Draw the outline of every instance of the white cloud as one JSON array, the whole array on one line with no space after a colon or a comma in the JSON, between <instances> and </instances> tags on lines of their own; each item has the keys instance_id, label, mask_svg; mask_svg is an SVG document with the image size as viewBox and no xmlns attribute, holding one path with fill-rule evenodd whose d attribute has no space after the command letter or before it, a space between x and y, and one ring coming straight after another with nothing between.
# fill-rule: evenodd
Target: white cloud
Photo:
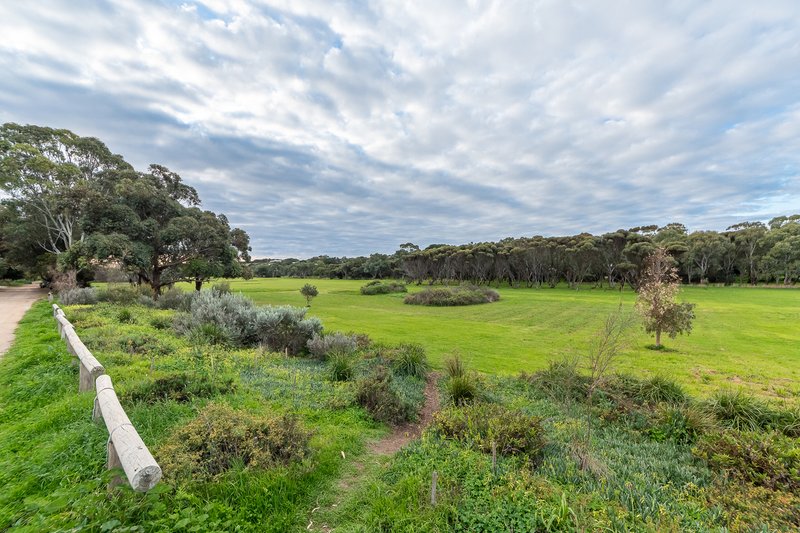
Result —
<instances>
[{"instance_id":1,"label":"white cloud","mask_svg":"<svg viewBox=\"0 0 800 533\"><path fill-rule=\"evenodd\" d=\"M377 249L389 251L401 242L460 242L524 234L606 230L644 223L681 220L691 227L723 227L744 218L768 218L800 203L800 75L800 5L793 1L641 2L570 3L561 1L369 2L203 0L174 2L119 0L111 2L36 2L0 4L0 68L0 119L65 127L101 138L139 166L154 159L169 165L198 187L208 207L223 211L253 234L257 254L365 253Z\"/></svg>"}]
</instances>

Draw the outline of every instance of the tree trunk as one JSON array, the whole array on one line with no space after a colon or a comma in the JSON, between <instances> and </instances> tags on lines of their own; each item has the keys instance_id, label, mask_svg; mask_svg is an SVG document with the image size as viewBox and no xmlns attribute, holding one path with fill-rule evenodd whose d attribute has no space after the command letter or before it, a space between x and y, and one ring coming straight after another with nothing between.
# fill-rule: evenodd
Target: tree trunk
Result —
<instances>
[{"instance_id":1,"label":"tree trunk","mask_svg":"<svg viewBox=\"0 0 800 533\"><path fill-rule=\"evenodd\" d=\"M200 291L201 291L203 283L203 280L199 278L196 278L195 281L195 291L199 292Z\"/></svg>"},{"instance_id":2,"label":"tree trunk","mask_svg":"<svg viewBox=\"0 0 800 533\"><path fill-rule=\"evenodd\" d=\"M662 330L658 329L656 331L656 347L661 347L661 331Z\"/></svg>"},{"instance_id":3,"label":"tree trunk","mask_svg":"<svg viewBox=\"0 0 800 533\"><path fill-rule=\"evenodd\" d=\"M151 287L153 291L153 299L158 300L161 290L161 270L157 267L154 266L152 275L152 279L150 281Z\"/></svg>"}]
</instances>

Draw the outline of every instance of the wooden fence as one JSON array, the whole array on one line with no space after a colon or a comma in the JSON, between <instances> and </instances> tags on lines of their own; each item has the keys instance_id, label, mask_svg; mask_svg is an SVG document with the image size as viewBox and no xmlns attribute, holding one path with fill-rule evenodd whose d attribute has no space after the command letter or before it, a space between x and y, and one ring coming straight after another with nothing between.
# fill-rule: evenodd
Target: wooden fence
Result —
<instances>
[{"instance_id":1,"label":"wooden fence","mask_svg":"<svg viewBox=\"0 0 800 533\"><path fill-rule=\"evenodd\" d=\"M79 393L96 389L96 395L93 413L93 420L103 419L109 433L107 448L107 468L122 468L132 488L137 491L145 492L153 488L161 478L162 473L160 468L128 418L118 399L110 377L105 374L105 369L86 347L75 332L74 328L58 305L53 304L53 313L61 338L65 340L68 351L79 360ZM112 485L119 482L112 480Z\"/></svg>"}]
</instances>

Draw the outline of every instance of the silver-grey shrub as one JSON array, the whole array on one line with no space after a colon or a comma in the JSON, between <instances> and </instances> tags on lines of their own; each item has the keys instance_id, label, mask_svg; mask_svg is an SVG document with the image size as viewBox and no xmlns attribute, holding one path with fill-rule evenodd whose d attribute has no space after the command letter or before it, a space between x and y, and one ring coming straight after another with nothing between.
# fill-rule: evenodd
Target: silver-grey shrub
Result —
<instances>
[{"instance_id":1,"label":"silver-grey shrub","mask_svg":"<svg viewBox=\"0 0 800 533\"><path fill-rule=\"evenodd\" d=\"M161 294L159 298L156 302L156 306L160 309L169 309L185 311L189 310L194 293L189 293L177 288L170 288L170 289Z\"/></svg>"},{"instance_id":2,"label":"silver-grey shrub","mask_svg":"<svg viewBox=\"0 0 800 533\"><path fill-rule=\"evenodd\" d=\"M93 288L73 288L71 289L63 290L59 295L59 300L62 305L77 305L96 304L99 300L99 296L97 290Z\"/></svg>"},{"instance_id":3,"label":"silver-grey shrub","mask_svg":"<svg viewBox=\"0 0 800 533\"><path fill-rule=\"evenodd\" d=\"M214 324L232 344L239 346L252 346L263 344L273 351L282 351L286 349L293 354L301 353L305 348L308 340L322 331L322 323L317 318L305 318L306 309L287 306L273 307L256 307L251 300L239 294L222 294L209 291L203 291L192 296L188 312L179 314L175 321L175 327L179 334L188 335L195 328L203 324Z\"/></svg>"},{"instance_id":4,"label":"silver-grey shrub","mask_svg":"<svg viewBox=\"0 0 800 533\"><path fill-rule=\"evenodd\" d=\"M326 359L333 353L343 353L348 354L354 352L357 347L357 341L355 335L349 335L337 332L325 335L315 334L312 338L307 341L307 346L310 353L314 356L320 359Z\"/></svg>"}]
</instances>

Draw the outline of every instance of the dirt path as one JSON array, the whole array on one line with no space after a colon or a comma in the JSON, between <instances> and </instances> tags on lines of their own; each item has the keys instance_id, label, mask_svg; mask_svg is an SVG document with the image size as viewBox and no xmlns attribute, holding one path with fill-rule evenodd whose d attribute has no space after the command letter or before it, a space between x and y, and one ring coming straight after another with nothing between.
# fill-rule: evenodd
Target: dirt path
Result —
<instances>
[{"instance_id":1,"label":"dirt path","mask_svg":"<svg viewBox=\"0 0 800 533\"><path fill-rule=\"evenodd\" d=\"M26 312L36 300L45 295L47 291L38 287L38 283L20 287L0 287L0 359L10 347L14 339L14 333L18 323Z\"/></svg>"},{"instance_id":2,"label":"dirt path","mask_svg":"<svg viewBox=\"0 0 800 533\"><path fill-rule=\"evenodd\" d=\"M440 402L437 384L439 375L436 373L431 372L428 377L424 392L425 402L418 421L395 428L391 434L373 443L369 447L369 452L376 455L390 455L395 453L407 444L419 436L422 432L432 421L434 413L440 409Z\"/></svg>"},{"instance_id":3,"label":"dirt path","mask_svg":"<svg viewBox=\"0 0 800 533\"><path fill-rule=\"evenodd\" d=\"M315 517L315 513L330 505L329 509L335 509L354 488L363 481L364 477L378 465L384 464L388 457L399 451L402 447L419 437L424 430L432 423L434 413L440 409L440 401L438 387L439 373L431 372L428 377L424 391L425 401L419 418L417 422L404 425L393 429L392 433L383 438L368 445L366 455L352 465L352 471L342 477L337 484L337 494L334 501L314 508L311 512L306 530L327 533L334 531L324 520L318 521Z\"/></svg>"}]
</instances>

